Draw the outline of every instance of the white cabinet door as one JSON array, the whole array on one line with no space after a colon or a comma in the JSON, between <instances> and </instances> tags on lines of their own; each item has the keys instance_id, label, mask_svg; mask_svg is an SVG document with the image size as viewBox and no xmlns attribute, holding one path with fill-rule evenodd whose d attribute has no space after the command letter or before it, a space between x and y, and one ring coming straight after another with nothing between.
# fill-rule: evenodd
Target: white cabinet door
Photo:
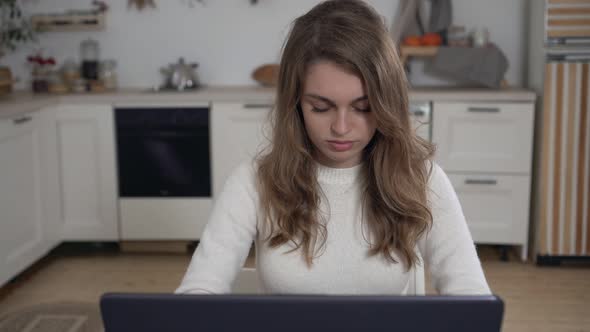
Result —
<instances>
[{"instance_id":1,"label":"white cabinet door","mask_svg":"<svg viewBox=\"0 0 590 332\"><path fill-rule=\"evenodd\" d=\"M448 173L449 178L459 198L466 220L475 242L485 244L526 244L528 240L528 223L530 176L486 175L461 175Z\"/></svg>"},{"instance_id":2,"label":"white cabinet door","mask_svg":"<svg viewBox=\"0 0 590 332\"><path fill-rule=\"evenodd\" d=\"M43 203L41 161L41 143L42 139L39 128L39 122L35 113L0 121L0 286L16 275L46 253L48 246L45 242L43 232Z\"/></svg>"},{"instance_id":3,"label":"white cabinet door","mask_svg":"<svg viewBox=\"0 0 590 332\"><path fill-rule=\"evenodd\" d=\"M466 171L520 173L529 173L531 167L534 108L532 103L453 103L435 102L433 108L433 117L432 140L437 146L436 160L445 171Z\"/></svg>"},{"instance_id":4,"label":"white cabinet door","mask_svg":"<svg viewBox=\"0 0 590 332\"><path fill-rule=\"evenodd\" d=\"M61 105L57 112L57 128L59 152L63 223L62 236L64 240L118 240L117 195L115 160L113 112L111 105Z\"/></svg>"},{"instance_id":5,"label":"white cabinet door","mask_svg":"<svg viewBox=\"0 0 590 332\"><path fill-rule=\"evenodd\" d=\"M271 108L270 104L252 104L221 102L213 102L211 113L212 163L213 185L213 196L219 194L228 176L235 167L244 161L251 160L264 146L265 141L263 131L263 126Z\"/></svg>"},{"instance_id":6,"label":"white cabinet door","mask_svg":"<svg viewBox=\"0 0 590 332\"><path fill-rule=\"evenodd\" d=\"M59 164L57 138L56 107L46 107L35 113L39 126L40 147L41 175L41 189L43 205L43 228L44 240L48 250L58 245L61 241L61 228L62 222L59 175Z\"/></svg>"}]
</instances>

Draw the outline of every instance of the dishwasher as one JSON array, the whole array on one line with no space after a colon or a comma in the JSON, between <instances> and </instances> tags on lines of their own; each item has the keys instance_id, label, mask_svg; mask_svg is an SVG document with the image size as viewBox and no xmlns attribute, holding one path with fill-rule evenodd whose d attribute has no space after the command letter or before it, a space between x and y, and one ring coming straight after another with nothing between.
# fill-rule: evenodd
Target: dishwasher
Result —
<instances>
[{"instance_id":1,"label":"dishwasher","mask_svg":"<svg viewBox=\"0 0 590 332\"><path fill-rule=\"evenodd\" d=\"M432 103L429 101L422 102L417 101L410 102L409 111L412 124L418 135L419 136L430 142L431 140L432 106Z\"/></svg>"}]
</instances>

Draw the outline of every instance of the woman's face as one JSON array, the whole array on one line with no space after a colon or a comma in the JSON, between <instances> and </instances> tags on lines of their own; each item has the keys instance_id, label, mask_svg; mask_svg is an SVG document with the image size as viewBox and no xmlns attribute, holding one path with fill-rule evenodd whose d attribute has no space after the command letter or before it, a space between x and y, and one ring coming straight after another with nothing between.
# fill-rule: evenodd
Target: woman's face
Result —
<instances>
[{"instance_id":1,"label":"woman's face","mask_svg":"<svg viewBox=\"0 0 590 332\"><path fill-rule=\"evenodd\" d=\"M361 162L364 149L372 138L376 130L376 121L374 115L371 111L363 82L359 77L344 70L335 64L328 61L320 61L309 66L303 84L303 93L300 100L306 130L308 136L315 147L314 156L319 163L326 166L336 168L345 168L357 165Z\"/></svg>"}]
</instances>

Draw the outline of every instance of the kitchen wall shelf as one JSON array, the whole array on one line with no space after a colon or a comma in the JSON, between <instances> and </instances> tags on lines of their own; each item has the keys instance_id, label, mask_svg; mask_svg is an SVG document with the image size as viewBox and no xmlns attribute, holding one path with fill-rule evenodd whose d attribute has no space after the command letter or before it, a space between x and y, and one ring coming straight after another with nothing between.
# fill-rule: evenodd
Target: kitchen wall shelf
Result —
<instances>
[{"instance_id":1,"label":"kitchen wall shelf","mask_svg":"<svg viewBox=\"0 0 590 332\"><path fill-rule=\"evenodd\" d=\"M67 13L65 14L54 14L36 15L31 17L31 22L34 29L38 31L48 32L55 31L53 32L76 31L96 31L103 30L105 26L105 14L103 13L75 14Z\"/></svg>"},{"instance_id":2,"label":"kitchen wall shelf","mask_svg":"<svg viewBox=\"0 0 590 332\"><path fill-rule=\"evenodd\" d=\"M438 46L400 46L400 57L403 63L405 64L407 60L411 57L431 57L436 55L438 51Z\"/></svg>"}]
</instances>

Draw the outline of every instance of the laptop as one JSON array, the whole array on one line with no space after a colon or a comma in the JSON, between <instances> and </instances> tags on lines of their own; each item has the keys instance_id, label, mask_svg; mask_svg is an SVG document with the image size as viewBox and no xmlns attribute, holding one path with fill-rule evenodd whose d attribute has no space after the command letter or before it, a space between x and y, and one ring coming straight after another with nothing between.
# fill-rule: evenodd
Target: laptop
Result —
<instances>
[{"instance_id":1,"label":"laptop","mask_svg":"<svg viewBox=\"0 0 590 332\"><path fill-rule=\"evenodd\" d=\"M301 332L358 331L362 332L393 331L410 331L497 332L501 330L504 307L503 301L497 296L354 296L308 295L197 295L130 293L106 293L101 297L100 306L105 332L154 331L181 332L187 331L206 332L216 331Z\"/></svg>"}]
</instances>

